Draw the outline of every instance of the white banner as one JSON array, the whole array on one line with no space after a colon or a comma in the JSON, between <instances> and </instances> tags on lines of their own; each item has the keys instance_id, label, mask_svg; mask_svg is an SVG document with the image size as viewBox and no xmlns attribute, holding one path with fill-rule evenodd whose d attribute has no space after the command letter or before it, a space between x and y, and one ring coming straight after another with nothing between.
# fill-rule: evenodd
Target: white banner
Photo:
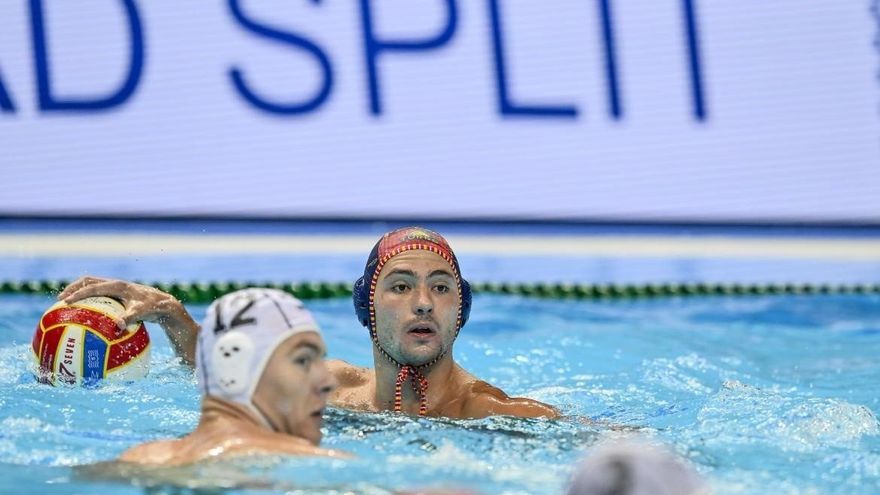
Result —
<instances>
[{"instance_id":1,"label":"white banner","mask_svg":"<svg viewBox=\"0 0 880 495\"><path fill-rule=\"evenodd\" d=\"M880 221L880 58L873 44L879 27L866 2L814 1L593 0L537 2L529 0L234 0L211 2L124 0L30 0L0 5L0 214L240 215L298 217L393 217L711 221Z\"/></svg>"}]
</instances>

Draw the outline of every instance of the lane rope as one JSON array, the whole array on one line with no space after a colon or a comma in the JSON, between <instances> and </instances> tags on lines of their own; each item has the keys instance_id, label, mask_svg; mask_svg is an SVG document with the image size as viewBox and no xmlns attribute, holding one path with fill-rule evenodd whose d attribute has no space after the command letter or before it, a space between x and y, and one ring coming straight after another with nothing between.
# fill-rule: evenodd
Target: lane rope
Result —
<instances>
[{"instance_id":1,"label":"lane rope","mask_svg":"<svg viewBox=\"0 0 880 495\"><path fill-rule=\"evenodd\" d=\"M555 283L471 283L473 292L477 294L501 294L553 299L591 300L612 299L636 299L666 297L705 296L790 295L880 294L880 284L711 284L707 283L657 284L577 284ZM351 282L303 282L295 283L222 281L218 282L140 282L169 293L185 303L208 303L229 292L250 287L270 287L285 291L303 300L351 297ZM58 293L70 282L66 280L32 280L28 281L0 281L0 294L40 294L53 295Z\"/></svg>"}]
</instances>

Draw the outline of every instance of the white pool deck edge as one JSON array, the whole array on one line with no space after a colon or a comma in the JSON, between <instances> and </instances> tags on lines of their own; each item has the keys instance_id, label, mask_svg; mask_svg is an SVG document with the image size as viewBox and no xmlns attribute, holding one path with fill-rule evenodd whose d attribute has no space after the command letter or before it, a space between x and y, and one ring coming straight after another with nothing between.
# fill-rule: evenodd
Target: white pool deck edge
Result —
<instances>
[{"instance_id":1,"label":"white pool deck edge","mask_svg":"<svg viewBox=\"0 0 880 495\"><path fill-rule=\"evenodd\" d=\"M649 234L631 235L480 235L454 234L446 236L457 252L462 253L507 257L614 257L699 258L821 260L864 262L880 262L880 238L860 238L737 236L673 236ZM0 257L15 258L58 257L131 257L174 255L215 256L272 254L277 255L313 254L330 255L365 255L376 241L376 237L366 235L246 234L88 233L1 233L0 238Z\"/></svg>"}]
</instances>

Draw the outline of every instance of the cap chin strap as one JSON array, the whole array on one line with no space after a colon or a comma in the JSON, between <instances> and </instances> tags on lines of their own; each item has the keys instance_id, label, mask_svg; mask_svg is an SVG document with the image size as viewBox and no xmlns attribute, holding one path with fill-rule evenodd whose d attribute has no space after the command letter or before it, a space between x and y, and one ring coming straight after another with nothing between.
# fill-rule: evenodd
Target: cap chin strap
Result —
<instances>
[{"instance_id":1,"label":"cap chin strap","mask_svg":"<svg viewBox=\"0 0 880 495\"><path fill-rule=\"evenodd\" d=\"M271 423L263 412L251 402L245 405L251 412L257 418L261 424L271 431L278 432L277 428Z\"/></svg>"},{"instance_id":2,"label":"cap chin strap","mask_svg":"<svg viewBox=\"0 0 880 495\"><path fill-rule=\"evenodd\" d=\"M402 411L402 388L408 377L411 378L411 384L419 399L419 416L425 416L427 412L427 392L428 384L427 380L421 372L415 367L408 365L401 366L396 380L394 409L396 413Z\"/></svg>"},{"instance_id":3,"label":"cap chin strap","mask_svg":"<svg viewBox=\"0 0 880 495\"><path fill-rule=\"evenodd\" d=\"M385 358L399 369L395 384L394 412L402 412L402 392L403 386L409 378L411 385L419 400L419 416L426 416L427 412L427 395L428 383L427 379L421 371L429 368L438 362L447 354L448 350L444 349L439 355L430 361L421 365L402 364L390 355L380 344L375 330L371 328L370 331L371 338L375 346ZM457 338L460 328L460 326L456 331L453 341Z\"/></svg>"}]
</instances>

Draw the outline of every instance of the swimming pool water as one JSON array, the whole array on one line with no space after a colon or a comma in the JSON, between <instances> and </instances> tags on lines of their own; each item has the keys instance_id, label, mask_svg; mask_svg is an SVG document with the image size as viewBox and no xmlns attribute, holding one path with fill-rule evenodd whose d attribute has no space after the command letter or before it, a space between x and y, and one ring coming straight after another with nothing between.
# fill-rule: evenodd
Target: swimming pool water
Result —
<instances>
[{"instance_id":1,"label":"swimming pool water","mask_svg":"<svg viewBox=\"0 0 880 495\"><path fill-rule=\"evenodd\" d=\"M194 427L198 418L198 394L193 374L176 362L162 332L153 324L153 366L149 377L141 382L103 386L94 390L46 387L35 383L31 375L29 342L36 322L51 300L43 296L3 296L0 300L0 493L142 493L141 485L159 485L155 492L174 491L162 484L239 486L236 492L286 491L296 493L387 493L408 487L465 487L483 494L561 494L572 466L585 449L604 437L620 435L603 424L634 426L691 460L717 494L813 493L868 494L880 490L880 295L673 298L631 301L555 301L506 296L476 296L472 316L455 346L456 359L466 368L510 393L535 398L558 406L570 419L556 421L498 418L458 421L329 410L323 445L355 452L356 460L254 459L183 469L163 474L165 481L157 481L156 474L137 474L134 483L83 480L70 467L111 459L131 445L148 440L183 435ZM356 322L348 299L308 302L325 331L331 357L367 366L371 359L370 340ZM193 305L189 310L200 319L206 307ZM577 418L593 418L597 425L586 425Z\"/></svg>"}]
</instances>

